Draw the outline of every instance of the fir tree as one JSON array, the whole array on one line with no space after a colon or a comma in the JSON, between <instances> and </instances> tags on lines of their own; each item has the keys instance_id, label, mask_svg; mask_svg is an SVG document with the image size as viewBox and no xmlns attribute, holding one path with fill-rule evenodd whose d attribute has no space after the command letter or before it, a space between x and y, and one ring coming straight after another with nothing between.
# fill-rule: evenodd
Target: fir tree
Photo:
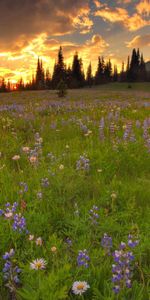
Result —
<instances>
[{"instance_id":1,"label":"fir tree","mask_svg":"<svg viewBox=\"0 0 150 300\"><path fill-rule=\"evenodd\" d=\"M92 67L91 62L88 67L87 72L86 82L89 87L91 87L93 83L92 71Z\"/></svg>"},{"instance_id":2,"label":"fir tree","mask_svg":"<svg viewBox=\"0 0 150 300\"><path fill-rule=\"evenodd\" d=\"M78 58L78 53L76 52L73 59L72 68L72 80L71 87L76 88L80 87L79 88L84 86L85 81L83 67L82 60Z\"/></svg>"},{"instance_id":3,"label":"fir tree","mask_svg":"<svg viewBox=\"0 0 150 300\"><path fill-rule=\"evenodd\" d=\"M66 67L64 63L64 59L62 49L62 47L60 47L58 54L58 59L56 64L55 62L54 69L52 79L52 85L54 89L58 87L57 86L60 81L64 81L66 84Z\"/></svg>"}]
</instances>

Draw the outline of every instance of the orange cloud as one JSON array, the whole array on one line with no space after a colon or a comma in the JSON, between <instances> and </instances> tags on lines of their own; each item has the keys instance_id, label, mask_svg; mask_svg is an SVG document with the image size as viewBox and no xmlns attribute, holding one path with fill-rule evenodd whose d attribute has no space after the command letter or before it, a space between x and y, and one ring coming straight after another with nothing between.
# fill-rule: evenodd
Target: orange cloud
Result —
<instances>
[{"instance_id":1,"label":"orange cloud","mask_svg":"<svg viewBox=\"0 0 150 300\"><path fill-rule=\"evenodd\" d=\"M141 15L148 16L150 15L150 1L148 0L144 0L140 1L136 6L136 8L137 12Z\"/></svg>"},{"instance_id":2,"label":"orange cloud","mask_svg":"<svg viewBox=\"0 0 150 300\"><path fill-rule=\"evenodd\" d=\"M53 38L50 39L46 33L41 33L43 34L38 35L32 40L23 48L16 52L7 52L1 53L1 61L0 76L4 76L8 79L17 81L21 77L23 77L25 81L28 81L35 72L36 68L36 64L38 56L42 57L43 63L45 68L49 67L52 74L54 64L57 57L58 50L61 43L63 48L65 61L67 65L72 64L73 54L77 51L82 55L85 71L90 61L92 61L93 65L93 69L95 70L97 63L97 57L101 54L103 54L105 50L110 46L99 34L95 35L89 40L82 44L72 42L64 41L60 43L59 39Z\"/></svg>"},{"instance_id":3,"label":"orange cloud","mask_svg":"<svg viewBox=\"0 0 150 300\"><path fill-rule=\"evenodd\" d=\"M131 41L127 42L126 43L128 48L136 48L150 46L150 34L141 36L139 35L134 37Z\"/></svg>"},{"instance_id":4,"label":"orange cloud","mask_svg":"<svg viewBox=\"0 0 150 300\"><path fill-rule=\"evenodd\" d=\"M111 8L107 7L97 11L95 14L95 16L99 16L108 21L112 23L120 23L126 28L130 31L135 31L145 26L150 25L150 20L146 20L141 17L140 15L136 14L136 13L131 16L129 16L128 12L126 9L118 7L114 9L115 8Z\"/></svg>"}]
</instances>

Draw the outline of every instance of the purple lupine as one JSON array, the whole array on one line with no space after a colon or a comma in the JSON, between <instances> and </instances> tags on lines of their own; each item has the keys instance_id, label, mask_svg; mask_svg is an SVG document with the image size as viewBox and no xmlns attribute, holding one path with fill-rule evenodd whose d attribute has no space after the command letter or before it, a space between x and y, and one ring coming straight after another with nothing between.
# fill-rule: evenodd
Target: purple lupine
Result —
<instances>
[{"instance_id":1,"label":"purple lupine","mask_svg":"<svg viewBox=\"0 0 150 300\"><path fill-rule=\"evenodd\" d=\"M115 133L115 129L116 131L114 122L111 122L109 126L109 130L111 135L114 135Z\"/></svg>"},{"instance_id":2,"label":"purple lupine","mask_svg":"<svg viewBox=\"0 0 150 300\"><path fill-rule=\"evenodd\" d=\"M99 128L99 136L100 140L104 140L105 138L104 131L105 125L105 121L103 116L100 121Z\"/></svg>"},{"instance_id":3,"label":"purple lupine","mask_svg":"<svg viewBox=\"0 0 150 300\"><path fill-rule=\"evenodd\" d=\"M20 189L19 193L21 194L26 193L28 190L28 185L24 182L20 182L21 191Z\"/></svg>"},{"instance_id":4,"label":"purple lupine","mask_svg":"<svg viewBox=\"0 0 150 300\"><path fill-rule=\"evenodd\" d=\"M113 291L117 294L124 288L131 288L132 284L131 285L132 271L132 264L134 260L134 256L132 252L133 251L130 251L126 244L127 243L121 242L119 250L115 250L114 254L113 252L114 263L112 266L112 281L114 284ZM131 243L133 247L133 240L129 239L128 242L130 247L131 247ZM136 243L134 245L135 246L138 244ZM130 234L129 237L131 237Z\"/></svg>"},{"instance_id":5,"label":"purple lupine","mask_svg":"<svg viewBox=\"0 0 150 300\"><path fill-rule=\"evenodd\" d=\"M26 227L26 219L19 213L20 214L15 214L13 219L14 221L12 226L14 231L19 231L20 233L24 231L25 231L27 232Z\"/></svg>"},{"instance_id":6,"label":"purple lupine","mask_svg":"<svg viewBox=\"0 0 150 300\"><path fill-rule=\"evenodd\" d=\"M129 234L128 237L128 245L130 248L134 248L135 247L139 244L139 240L136 239L133 235Z\"/></svg>"},{"instance_id":7,"label":"purple lupine","mask_svg":"<svg viewBox=\"0 0 150 300\"><path fill-rule=\"evenodd\" d=\"M108 255L110 255L110 250L112 247L112 238L110 235L109 237L107 233L104 233L104 235L101 241L101 244L104 249L105 253Z\"/></svg>"},{"instance_id":8,"label":"purple lupine","mask_svg":"<svg viewBox=\"0 0 150 300\"><path fill-rule=\"evenodd\" d=\"M89 265L89 263L90 259L88 253L86 249L85 248L82 252L81 249L78 253L77 262L78 266L84 266L86 269Z\"/></svg>"},{"instance_id":9,"label":"purple lupine","mask_svg":"<svg viewBox=\"0 0 150 300\"><path fill-rule=\"evenodd\" d=\"M76 163L76 169L79 170L89 171L90 166L89 163L90 162L88 158L85 156L81 155L79 159Z\"/></svg>"},{"instance_id":10,"label":"purple lupine","mask_svg":"<svg viewBox=\"0 0 150 300\"><path fill-rule=\"evenodd\" d=\"M80 123L80 129L82 130L83 134L87 134L88 133L88 129L86 125L84 125L81 121Z\"/></svg>"},{"instance_id":11,"label":"purple lupine","mask_svg":"<svg viewBox=\"0 0 150 300\"><path fill-rule=\"evenodd\" d=\"M90 209L89 214L89 218L92 222L94 224L98 224L97 220L99 219L99 214L98 213L99 209L96 205L92 205L94 206Z\"/></svg>"},{"instance_id":12,"label":"purple lupine","mask_svg":"<svg viewBox=\"0 0 150 300\"><path fill-rule=\"evenodd\" d=\"M42 177L41 182L42 187L48 187L50 183L49 184L49 179L47 178L43 178Z\"/></svg>"},{"instance_id":13,"label":"purple lupine","mask_svg":"<svg viewBox=\"0 0 150 300\"><path fill-rule=\"evenodd\" d=\"M21 270L18 266L14 265L14 261L13 263L12 258L15 254L15 252L12 248L10 251L5 253L3 256L4 261L5 261L3 269L3 278L5 282L5 286L8 287L11 293L15 293L17 287L20 282L19 275L22 271Z\"/></svg>"}]
</instances>

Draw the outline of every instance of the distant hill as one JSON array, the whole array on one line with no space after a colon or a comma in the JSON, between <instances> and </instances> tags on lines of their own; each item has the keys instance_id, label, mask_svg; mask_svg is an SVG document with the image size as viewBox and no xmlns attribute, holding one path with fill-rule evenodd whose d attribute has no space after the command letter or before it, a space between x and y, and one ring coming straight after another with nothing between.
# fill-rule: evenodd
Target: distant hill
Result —
<instances>
[{"instance_id":1,"label":"distant hill","mask_svg":"<svg viewBox=\"0 0 150 300\"><path fill-rule=\"evenodd\" d=\"M146 70L149 71L150 71L150 61L146 62Z\"/></svg>"}]
</instances>

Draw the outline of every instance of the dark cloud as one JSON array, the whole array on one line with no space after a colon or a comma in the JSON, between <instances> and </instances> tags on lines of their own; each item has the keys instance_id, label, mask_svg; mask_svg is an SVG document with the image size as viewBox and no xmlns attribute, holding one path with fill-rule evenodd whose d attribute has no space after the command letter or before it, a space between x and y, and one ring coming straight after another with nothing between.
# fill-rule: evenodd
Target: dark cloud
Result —
<instances>
[{"instance_id":1,"label":"dark cloud","mask_svg":"<svg viewBox=\"0 0 150 300\"><path fill-rule=\"evenodd\" d=\"M24 36L24 42L28 36L29 37L33 38L33 35L38 34L42 32L46 32L51 35L63 34L68 33L73 31L74 27L74 19L80 15L84 15L88 14L89 8L88 4L88 0L56 0L58 1L52 0L0 0L0 41L9 44L20 36Z\"/></svg>"}]
</instances>

